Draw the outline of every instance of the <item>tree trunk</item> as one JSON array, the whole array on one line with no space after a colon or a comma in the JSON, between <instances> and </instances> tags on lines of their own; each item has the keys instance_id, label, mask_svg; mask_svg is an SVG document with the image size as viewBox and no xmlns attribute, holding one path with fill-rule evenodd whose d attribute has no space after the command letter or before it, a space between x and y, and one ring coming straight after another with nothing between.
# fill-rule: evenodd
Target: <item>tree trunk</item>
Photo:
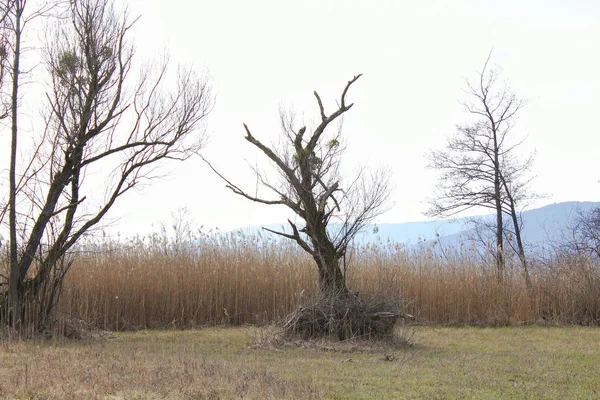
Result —
<instances>
[{"instance_id":1,"label":"tree trunk","mask_svg":"<svg viewBox=\"0 0 600 400\"><path fill-rule=\"evenodd\" d=\"M504 281L504 275L505 263L503 255L503 221L501 197L501 188L500 183L499 172L498 167L496 168L495 191L496 219L496 263L499 283L502 284Z\"/></svg>"},{"instance_id":2,"label":"tree trunk","mask_svg":"<svg viewBox=\"0 0 600 400\"><path fill-rule=\"evenodd\" d=\"M522 266L525 282L528 289L532 289L532 284L530 276L528 269L527 261L526 259L521 237L520 228L516 227L515 230L515 234L517 242L519 258Z\"/></svg>"},{"instance_id":3,"label":"tree trunk","mask_svg":"<svg viewBox=\"0 0 600 400\"><path fill-rule=\"evenodd\" d=\"M16 196L17 192L16 183L16 165L18 130L18 93L19 89L21 22L22 9L20 1L16 1L13 6L15 15L14 37L15 43L12 70L11 117L11 147L9 181L9 225L10 247L10 268L8 298L7 307L9 307L8 314L10 326L15 326L21 318L21 312L24 294L22 281L19 279L20 275L18 259L17 231L16 214Z\"/></svg>"},{"instance_id":4,"label":"tree trunk","mask_svg":"<svg viewBox=\"0 0 600 400\"><path fill-rule=\"evenodd\" d=\"M522 267L524 277L527 288L531 290L532 285L524 249L521 236L521 230L517 218L517 214L512 197L509 197L510 204L511 210L511 214L518 250L518 254Z\"/></svg>"},{"instance_id":5,"label":"tree trunk","mask_svg":"<svg viewBox=\"0 0 600 400\"><path fill-rule=\"evenodd\" d=\"M502 214L502 210L498 209L496 213L497 214L497 218L496 225L497 223L496 232L496 263L498 278L498 283L503 283L504 279L504 275L505 263L503 255L503 229L502 225L503 223Z\"/></svg>"},{"instance_id":6,"label":"tree trunk","mask_svg":"<svg viewBox=\"0 0 600 400\"><path fill-rule=\"evenodd\" d=\"M500 150L498 140L497 126L492 114L488 108L487 104L485 104L486 110L487 111L491 129L493 136L493 153L494 157L493 161L494 165L494 190L496 214L496 261L498 277L498 281L501 285L504 281L505 262L503 255L504 246L503 245L503 227L502 192L502 186L500 166Z\"/></svg>"},{"instance_id":7,"label":"tree trunk","mask_svg":"<svg viewBox=\"0 0 600 400\"><path fill-rule=\"evenodd\" d=\"M313 245L314 250L313 257L317 265L319 274L319 285L322 296L332 296L330 295L343 296L348 293L346 285L345 278L340 266L340 255L336 249L335 245L331 241L327 234L326 226L320 224L309 227L309 236Z\"/></svg>"},{"instance_id":8,"label":"tree trunk","mask_svg":"<svg viewBox=\"0 0 600 400\"><path fill-rule=\"evenodd\" d=\"M331 254L326 250L322 249L317 251L314 257L318 267L319 275L319 285L322 296L328 296L334 294L344 295L348 292L346 287L345 278L341 270L339 262L339 258L335 253Z\"/></svg>"}]
</instances>

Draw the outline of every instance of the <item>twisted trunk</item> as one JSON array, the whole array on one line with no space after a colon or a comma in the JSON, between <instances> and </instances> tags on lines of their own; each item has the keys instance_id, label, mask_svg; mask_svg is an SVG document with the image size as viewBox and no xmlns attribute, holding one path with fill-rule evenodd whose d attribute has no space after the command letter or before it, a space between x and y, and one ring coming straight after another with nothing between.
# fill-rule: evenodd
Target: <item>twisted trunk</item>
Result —
<instances>
[{"instance_id":1,"label":"twisted trunk","mask_svg":"<svg viewBox=\"0 0 600 400\"><path fill-rule=\"evenodd\" d=\"M340 295L344 295L348 293L344 275L340 266L340 260L343 254L339 249L331 240L327 231L327 224L322 211L319 210L312 198L305 199L306 206L306 224L305 231L308 236L312 246L310 253L317 265L319 276L319 287L322 296Z\"/></svg>"}]
</instances>

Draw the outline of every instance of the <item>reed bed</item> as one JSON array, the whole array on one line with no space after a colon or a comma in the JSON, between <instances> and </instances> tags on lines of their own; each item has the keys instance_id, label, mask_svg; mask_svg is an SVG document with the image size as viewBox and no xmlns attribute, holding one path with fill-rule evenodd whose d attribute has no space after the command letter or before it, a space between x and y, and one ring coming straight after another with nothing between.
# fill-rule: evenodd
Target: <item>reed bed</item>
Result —
<instances>
[{"instance_id":1,"label":"reed bed","mask_svg":"<svg viewBox=\"0 0 600 400\"><path fill-rule=\"evenodd\" d=\"M103 240L85 243L78 249L80 253L65 282L59 312L72 317L80 318L102 329L118 331L147 328L184 328L220 325L269 324L282 318L318 292L316 267L310 257L291 242L278 240L266 236L235 234L201 235L192 239L175 240L159 234L122 241ZM441 251L437 243L409 248L390 242L356 245L349 255L346 264L348 285L353 291L366 294L385 293L403 297L406 305L405 312L415 315L420 323L453 325L570 324L597 325L600 321L600 268L588 258L555 256L551 261L531 263L533 288L528 290L517 266L509 266L504 282L499 284L494 269L469 250Z\"/></svg>"}]
</instances>

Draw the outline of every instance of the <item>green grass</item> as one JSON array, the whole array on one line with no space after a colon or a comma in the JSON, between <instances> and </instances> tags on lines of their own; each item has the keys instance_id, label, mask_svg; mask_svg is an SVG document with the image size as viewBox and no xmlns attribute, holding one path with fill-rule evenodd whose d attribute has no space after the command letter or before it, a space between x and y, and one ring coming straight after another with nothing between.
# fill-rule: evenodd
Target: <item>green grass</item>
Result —
<instances>
[{"instance_id":1,"label":"green grass","mask_svg":"<svg viewBox=\"0 0 600 400\"><path fill-rule=\"evenodd\" d=\"M110 396L125 398L378 398L471 398L592 399L600 397L600 328L568 327L530 327L484 328L465 327L455 328L419 327L414 337L415 346L408 348L326 344L304 348L253 348L252 344L259 333L257 328L215 328L186 331L148 331L116 334L112 339L95 339L90 341L40 342L0 342L0 397L19 398L104 398Z\"/></svg>"}]
</instances>

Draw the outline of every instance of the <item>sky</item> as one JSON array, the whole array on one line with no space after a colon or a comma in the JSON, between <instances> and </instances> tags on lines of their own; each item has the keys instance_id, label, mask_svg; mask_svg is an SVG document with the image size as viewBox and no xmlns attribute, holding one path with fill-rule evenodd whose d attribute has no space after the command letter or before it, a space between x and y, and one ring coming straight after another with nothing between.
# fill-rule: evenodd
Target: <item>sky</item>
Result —
<instances>
[{"instance_id":1,"label":"sky","mask_svg":"<svg viewBox=\"0 0 600 400\"><path fill-rule=\"evenodd\" d=\"M312 91L318 91L328 112L332 112L347 81L357 74L364 74L348 92L348 101L356 105L345 115L343 135L348 146L344 171L350 174L360 165L389 168L393 172L390 210L378 218L378 222L422 221L436 184L437 172L427 169L426 152L443 147L446 137L469 118L460 102L466 101L465 79L475 79L491 50L491 63L501 67L503 76L517 96L528 101L512 134L527 138L522 152L536 151L532 189L547 196L530 207L569 200L600 201L600 134L596 118L600 109L600 3L593 0L470 1L364 1L280 0L266 1L126 0L132 16L142 15L132 31L139 58L151 58L168 51L173 68L180 62L210 76L216 103L205 124L210 139L202 154L226 177L253 193L256 179L248 165L263 165L263 159L244 138L244 122L263 143L277 143L280 137L279 109L293 109L298 121L309 125L318 118L318 108ZM128 235L150 231L163 222L168 225L177 209L186 208L195 225L224 231L239 227L283 222L292 215L285 208L255 204L231 193L198 157L183 163L170 163L162 170L169 175L122 198L109 215L111 231ZM0 161L5 164L7 155L1 154Z\"/></svg>"}]
</instances>

